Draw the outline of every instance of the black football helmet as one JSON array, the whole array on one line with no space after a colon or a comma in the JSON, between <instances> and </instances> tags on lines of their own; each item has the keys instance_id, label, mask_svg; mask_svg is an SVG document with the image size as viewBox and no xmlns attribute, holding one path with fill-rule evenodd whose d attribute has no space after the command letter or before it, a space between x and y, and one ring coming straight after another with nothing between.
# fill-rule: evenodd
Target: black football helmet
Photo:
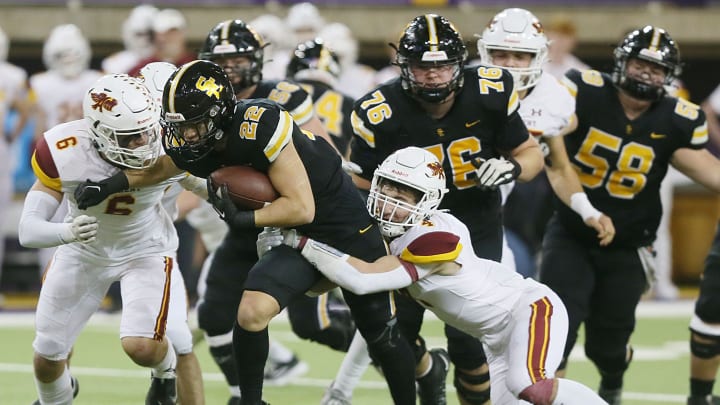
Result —
<instances>
[{"instance_id":1,"label":"black football helmet","mask_svg":"<svg viewBox=\"0 0 720 405\"><path fill-rule=\"evenodd\" d=\"M205 42L198 55L199 59L209 60L221 65L229 77L236 91L242 90L258 83L262 80L262 74L265 43L261 36L241 19L223 21L218 24L208 33ZM249 66L223 63L222 59L236 57L239 56L249 58Z\"/></svg>"},{"instance_id":2,"label":"black football helmet","mask_svg":"<svg viewBox=\"0 0 720 405\"><path fill-rule=\"evenodd\" d=\"M332 86L335 81L340 75L340 65L339 58L336 53L329 49L319 37L315 39L298 44L294 51L286 69L286 77L298 80L314 80L322 82Z\"/></svg>"},{"instance_id":3,"label":"black football helmet","mask_svg":"<svg viewBox=\"0 0 720 405\"><path fill-rule=\"evenodd\" d=\"M231 121L236 99L230 81L221 67L210 61L196 60L181 66L170 76L163 91L161 115L161 124L163 128L163 146L169 155L176 156L187 162L193 162L206 156L213 148L216 142L223 138L225 126Z\"/></svg>"},{"instance_id":4,"label":"black football helmet","mask_svg":"<svg viewBox=\"0 0 720 405\"><path fill-rule=\"evenodd\" d=\"M402 35L396 48L397 54L395 63L401 68L401 83L404 89L413 96L425 101L433 103L443 102L450 94L463 86L463 70L467 57L467 49L460 34L446 18L435 14L426 14L415 18L408 25ZM421 66L432 66L455 65L456 68L450 81L441 86L425 87L415 79L410 69L410 65Z\"/></svg>"},{"instance_id":5,"label":"black football helmet","mask_svg":"<svg viewBox=\"0 0 720 405\"><path fill-rule=\"evenodd\" d=\"M663 85L655 85L627 76L627 61L632 58L644 60L662 66L666 70L665 85L671 84L674 79L682 73L679 50L675 42L664 29L647 25L641 29L635 30L627 35L614 51L614 67L612 77L614 83L635 98L654 101L661 99L665 94L665 89Z\"/></svg>"}]
</instances>

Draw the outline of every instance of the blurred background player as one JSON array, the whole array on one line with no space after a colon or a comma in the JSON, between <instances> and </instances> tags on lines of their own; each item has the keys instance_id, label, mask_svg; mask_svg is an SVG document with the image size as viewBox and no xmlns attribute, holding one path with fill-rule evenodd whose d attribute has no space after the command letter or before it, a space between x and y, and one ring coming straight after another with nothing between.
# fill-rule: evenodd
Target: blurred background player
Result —
<instances>
[{"instance_id":1,"label":"blurred background player","mask_svg":"<svg viewBox=\"0 0 720 405\"><path fill-rule=\"evenodd\" d=\"M614 231L611 220L603 215L590 204L576 173L567 156L563 136L573 130L576 125L574 100L568 91L554 77L542 71L548 52L548 41L539 20L529 11L517 8L509 8L495 15L478 40L477 45L480 62L485 66L506 68L512 74L520 102L519 113L531 134L540 142L546 162L545 171L553 189L563 203L572 208L582 217L584 222L597 230L600 244L604 246L611 242ZM515 209L525 219L531 221L523 212L538 213L542 208L534 208L534 204L548 204L549 200L533 194L532 198L515 200L521 207L505 206L506 214L512 215L509 211ZM534 255L526 258L516 254L515 262L528 270L518 270L526 277L534 276ZM529 183L521 183L514 186L521 191L526 187L534 191L538 188L530 183L547 180L540 176ZM506 254L504 250L502 262L506 262Z\"/></svg>"},{"instance_id":2,"label":"blurred background player","mask_svg":"<svg viewBox=\"0 0 720 405\"><path fill-rule=\"evenodd\" d=\"M633 351L629 343L636 321L636 309L642 295L652 284L655 257L653 245L663 209L660 198L660 185L670 165L711 190L720 192L720 162L704 148L708 138L705 116L696 104L666 95L666 88L681 71L680 55L676 44L664 28L645 26L629 33L615 49L613 74L570 69L562 81L575 97L578 128L564 137L570 161L579 169L580 180L591 202L608 215L619 225L613 243L604 247L597 246L597 236L586 228L576 214L561 204L555 204L555 212L546 229L540 279L559 295L568 309L569 329L564 361L557 373L564 373L565 362L576 341L580 324L584 324L584 352L597 368L601 377L599 391L601 397L613 405L621 403L624 376L632 359Z\"/></svg>"},{"instance_id":3,"label":"blurred background player","mask_svg":"<svg viewBox=\"0 0 720 405\"><path fill-rule=\"evenodd\" d=\"M303 2L295 4L289 8L285 20L285 24L292 32L292 36L296 44L305 42L314 39L319 33L326 23L316 6L308 2Z\"/></svg>"},{"instance_id":4,"label":"blurred background player","mask_svg":"<svg viewBox=\"0 0 720 405\"><path fill-rule=\"evenodd\" d=\"M299 83L312 97L315 113L321 121L328 134L332 137L334 143L341 155L347 157L349 152L349 146L352 135L352 126L350 120L354 99L335 90L341 70L338 56L320 38L316 39L299 44L294 50L286 70L287 78Z\"/></svg>"},{"instance_id":5,"label":"blurred background player","mask_svg":"<svg viewBox=\"0 0 720 405\"><path fill-rule=\"evenodd\" d=\"M2 278L2 267L4 256L5 240L3 231L6 217L10 210L7 209L12 199L14 191L12 176L19 156L13 155L11 145L20 135L30 116L32 106L28 99L27 84L27 73L21 68L8 62L9 40L4 31L0 27L0 77L4 78L0 82L0 125L0 164L0 207L6 207L0 214L0 282ZM16 114L16 120L10 129L6 124L12 109ZM2 306L2 297L0 293L0 306Z\"/></svg>"},{"instance_id":6,"label":"blurred background player","mask_svg":"<svg viewBox=\"0 0 720 405\"><path fill-rule=\"evenodd\" d=\"M322 38L327 46L338 55L340 62L340 76L336 87L340 91L356 99L363 96L370 90L376 86L375 70L369 66L358 63L359 49L359 45L352 32L345 24L335 22L324 26L317 35Z\"/></svg>"},{"instance_id":7,"label":"blurred background player","mask_svg":"<svg viewBox=\"0 0 720 405\"><path fill-rule=\"evenodd\" d=\"M141 68L149 63L161 61L171 63L178 66L193 60L196 58L196 54L189 50L187 42L187 23L183 13L176 9L162 9L153 16L152 23L153 54L141 60L128 71L131 76L137 76Z\"/></svg>"},{"instance_id":8,"label":"blurred background player","mask_svg":"<svg viewBox=\"0 0 720 405\"><path fill-rule=\"evenodd\" d=\"M573 54L577 44L577 27L570 17L565 15L559 15L549 20L549 23L544 25L544 29L549 41L549 56L543 68L543 70L560 80L569 69L584 70L590 67Z\"/></svg>"},{"instance_id":9,"label":"blurred background player","mask_svg":"<svg viewBox=\"0 0 720 405\"><path fill-rule=\"evenodd\" d=\"M294 48L298 43L295 39L295 34L290 30L282 19L273 14L264 14L247 23L263 38L265 45L263 48L264 58L262 71L264 80L283 80L286 76L286 68Z\"/></svg>"},{"instance_id":10,"label":"blurred background player","mask_svg":"<svg viewBox=\"0 0 720 405\"><path fill-rule=\"evenodd\" d=\"M129 15L122 25L122 38L124 49L108 56L101 63L102 70L106 73L127 73L141 61L152 56L154 51L153 32L153 22L158 13L158 9L151 5L143 4L132 9Z\"/></svg>"}]
</instances>

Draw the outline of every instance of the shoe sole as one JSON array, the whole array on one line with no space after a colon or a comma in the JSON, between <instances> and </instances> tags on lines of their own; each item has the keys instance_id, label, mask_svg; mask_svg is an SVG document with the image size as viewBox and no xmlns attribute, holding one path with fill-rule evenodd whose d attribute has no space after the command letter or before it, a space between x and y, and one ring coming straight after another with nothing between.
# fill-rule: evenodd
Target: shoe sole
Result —
<instances>
[{"instance_id":1,"label":"shoe sole","mask_svg":"<svg viewBox=\"0 0 720 405\"><path fill-rule=\"evenodd\" d=\"M309 371L309 367L307 363L300 361L294 367L290 368L287 372L280 376L275 378L269 379L266 378L264 381L264 385L269 386L280 386L287 385L292 379L296 378L305 374Z\"/></svg>"}]
</instances>

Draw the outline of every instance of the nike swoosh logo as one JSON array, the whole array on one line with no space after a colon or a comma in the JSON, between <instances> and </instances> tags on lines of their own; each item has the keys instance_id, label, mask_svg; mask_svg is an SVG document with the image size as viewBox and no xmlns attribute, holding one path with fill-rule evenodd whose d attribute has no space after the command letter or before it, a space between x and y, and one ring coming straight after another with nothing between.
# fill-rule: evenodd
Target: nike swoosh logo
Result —
<instances>
[{"instance_id":1,"label":"nike swoosh logo","mask_svg":"<svg viewBox=\"0 0 720 405\"><path fill-rule=\"evenodd\" d=\"M359 233L362 234L366 233L368 230L372 228L373 224L370 224L370 225L363 229L359 230Z\"/></svg>"},{"instance_id":2,"label":"nike swoosh logo","mask_svg":"<svg viewBox=\"0 0 720 405\"><path fill-rule=\"evenodd\" d=\"M650 135L651 138L654 139L661 139L666 137L666 135L664 134L659 134L652 132Z\"/></svg>"},{"instance_id":3,"label":"nike swoosh logo","mask_svg":"<svg viewBox=\"0 0 720 405\"><path fill-rule=\"evenodd\" d=\"M479 123L480 123L481 120L477 120L470 122L466 122L465 125L466 128L469 128Z\"/></svg>"}]
</instances>

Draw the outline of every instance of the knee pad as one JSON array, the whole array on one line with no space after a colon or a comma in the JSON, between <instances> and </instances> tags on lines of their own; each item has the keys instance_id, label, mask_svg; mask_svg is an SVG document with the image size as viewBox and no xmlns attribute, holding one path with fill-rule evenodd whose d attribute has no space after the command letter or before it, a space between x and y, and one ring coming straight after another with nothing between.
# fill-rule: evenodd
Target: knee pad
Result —
<instances>
[{"instance_id":1,"label":"knee pad","mask_svg":"<svg viewBox=\"0 0 720 405\"><path fill-rule=\"evenodd\" d=\"M197 310L198 322L198 327L211 336L222 335L232 331L237 313L237 307L221 305L203 300L198 306Z\"/></svg>"},{"instance_id":2,"label":"knee pad","mask_svg":"<svg viewBox=\"0 0 720 405\"><path fill-rule=\"evenodd\" d=\"M720 337L705 334L692 330L691 329L692 335L691 333L690 345L691 353L695 356L702 359L710 359L720 355Z\"/></svg>"},{"instance_id":3,"label":"knee pad","mask_svg":"<svg viewBox=\"0 0 720 405\"><path fill-rule=\"evenodd\" d=\"M457 395L466 403L473 405L482 405L489 401L490 401L490 379L489 370L477 375L468 374L455 367L453 383L456 389Z\"/></svg>"},{"instance_id":4,"label":"knee pad","mask_svg":"<svg viewBox=\"0 0 720 405\"><path fill-rule=\"evenodd\" d=\"M545 379L538 381L525 389L518 395L519 399L538 405L552 405L552 397L554 385L553 379Z\"/></svg>"}]
</instances>

